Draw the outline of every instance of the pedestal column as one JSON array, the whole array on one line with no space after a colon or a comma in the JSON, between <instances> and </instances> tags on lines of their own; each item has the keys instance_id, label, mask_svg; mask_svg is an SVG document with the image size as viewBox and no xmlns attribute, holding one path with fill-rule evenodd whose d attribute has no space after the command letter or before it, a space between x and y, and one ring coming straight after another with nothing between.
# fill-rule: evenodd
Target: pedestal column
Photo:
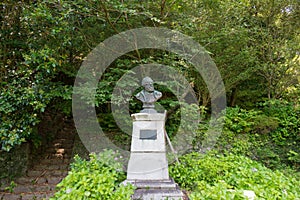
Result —
<instances>
[{"instance_id":1,"label":"pedestal column","mask_svg":"<svg viewBox=\"0 0 300 200\"><path fill-rule=\"evenodd\" d=\"M166 115L161 113L138 113L132 115L133 123L133 127L131 149L131 153L128 165L127 174L127 178L123 184L131 183L137 188L132 198L134 200L165 200L170 199L175 200L179 200L183 199L183 194L176 183L169 177L168 168L168 164L166 156L165 133L165 119Z\"/></svg>"},{"instance_id":2,"label":"pedestal column","mask_svg":"<svg viewBox=\"0 0 300 200\"><path fill-rule=\"evenodd\" d=\"M133 128L130 159L128 164L127 175L127 180L169 180L168 168L168 164L166 156L165 136L164 135L165 114L157 113L152 114L146 113L138 113L132 115L133 121Z\"/></svg>"}]
</instances>

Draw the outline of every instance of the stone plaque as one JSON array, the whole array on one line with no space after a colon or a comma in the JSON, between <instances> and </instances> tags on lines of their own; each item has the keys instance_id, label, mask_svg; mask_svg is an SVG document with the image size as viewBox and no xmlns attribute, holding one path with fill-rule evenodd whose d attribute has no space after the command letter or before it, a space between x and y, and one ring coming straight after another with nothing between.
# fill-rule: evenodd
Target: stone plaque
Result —
<instances>
[{"instance_id":1,"label":"stone plaque","mask_svg":"<svg viewBox=\"0 0 300 200\"><path fill-rule=\"evenodd\" d=\"M157 130L140 130L140 139L145 140L145 139L152 140L156 140L157 138Z\"/></svg>"}]
</instances>

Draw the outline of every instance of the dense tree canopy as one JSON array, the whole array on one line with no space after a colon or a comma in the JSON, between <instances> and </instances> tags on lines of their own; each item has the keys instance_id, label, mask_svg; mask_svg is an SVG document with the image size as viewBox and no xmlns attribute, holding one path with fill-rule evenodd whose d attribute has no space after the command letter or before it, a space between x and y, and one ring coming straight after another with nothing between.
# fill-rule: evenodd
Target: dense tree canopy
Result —
<instances>
[{"instance_id":1,"label":"dense tree canopy","mask_svg":"<svg viewBox=\"0 0 300 200\"><path fill-rule=\"evenodd\" d=\"M148 26L153 27L164 27L182 32L201 44L210 54L220 71L225 84L229 106L239 105L245 108L252 108L259 102L269 99L283 99L299 105L300 41L300 2L296 0L268 0L264 1L248 0L233 1L227 0L193 0L168 1L108 0L104 1L84 0L66 1L44 0L30 1L5 0L1 3L0 64L0 114L1 118L0 127L1 149L8 151L15 145L27 140L34 138L36 124L38 124L40 117L46 109L56 109L70 114L70 104L73 82L77 72L85 56L98 44L110 36L129 29ZM168 65L181 70L190 82L197 94L199 106L210 106L210 98L204 82L189 63L168 52L149 50L136 50L114 62L99 84L99 92L97 96L98 111L109 112L109 104L113 87L118 78L128 70L141 63L155 62Z\"/></svg>"}]
</instances>

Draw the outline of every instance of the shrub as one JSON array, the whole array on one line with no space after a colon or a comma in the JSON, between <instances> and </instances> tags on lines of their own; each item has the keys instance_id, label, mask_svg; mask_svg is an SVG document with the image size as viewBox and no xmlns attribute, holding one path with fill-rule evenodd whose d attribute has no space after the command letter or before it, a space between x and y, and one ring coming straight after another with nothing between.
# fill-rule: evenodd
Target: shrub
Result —
<instances>
[{"instance_id":1,"label":"shrub","mask_svg":"<svg viewBox=\"0 0 300 200\"><path fill-rule=\"evenodd\" d=\"M226 156L220 155L211 152L205 155L197 153L190 153L180 158L181 164L177 164L170 166L170 175L184 188L193 191L191 195L192 199L225 199L226 196L230 199L242 199L241 192L243 190L252 190L256 193L257 199L296 199L300 194L300 180L293 177L293 175L285 175L279 171L273 171L254 161L246 157L230 154Z\"/></svg>"},{"instance_id":2,"label":"shrub","mask_svg":"<svg viewBox=\"0 0 300 200\"><path fill-rule=\"evenodd\" d=\"M265 102L259 103L260 108L266 116L276 118L278 122L277 128L268 134L268 138L265 138L266 143L270 143L266 147L271 149L277 156L281 161L283 163L294 168L299 171L300 167L300 162L298 157L296 156L300 154L298 146L299 141L300 143L300 133L299 135L300 127L300 109L296 106L289 102L277 100L270 100ZM261 153L257 155L260 157L264 156L264 146L260 149L262 149ZM262 138L257 138L260 140Z\"/></svg>"},{"instance_id":3,"label":"shrub","mask_svg":"<svg viewBox=\"0 0 300 200\"><path fill-rule=\"evenodd\" d=\"M16 66L17 69L9 70L5 80L6 84L0 89L0 139L0 150L9 151L15 146L27 141L32 141L35 145L39 145L39 139L36 133L36 126L40 121L42 113L55 101L60 109L64 111L66 110L61 103L64 102L70 102L72 92L71 87L60 82L53 82L53 77L57 75L59 66L59 64L55 57L55 51L48 48L44 48L39 51L34 51L28 52L28 55L24 55L24 61Z\"/></svg>"},{"instance_id":4,"label":"shrub","mask_svg":"<svg viewBox=\"0 0 300 200\"><path fill-rule=\"evenodd\" d=\"M204 181L200 181L199 183L198 181L198 187L196 192L191 193L190 198L193 200L209 200L214 199L218 200L223 199L233 199L235 200L246 199L244 195L242 190L231 190L227 189L232 187L226 183L223 181L219 181L217 182L212 186Z\"/></svg>"},{"instance_id":5,"label":"shrub","mask_svg":"<svg viewBox=\"0 0 300 200\"><path fill-rule=\"evenodd\" d=\"M236 107L226 109L226 114L223 118L224 122L222 133L213 147L217 149L220 153L231 152L235 154L244 155L248 156L260 162L273 169L280 169L289 166L299 171L300 168L298 155L300 155L299 149L297 144L300 142L299 132L300 122L300 113L298 108L289 103L275 100L264 102L259 104L259 110L247 110ZM202 142L207 137L208 123L200 123L193 142L194 150L203 151Z\"/></svg>"},{"instance_id":6,"label":"shrub","mask_svg":"<svg viewBox=\"0 0 300 200\"><path fill-rule=\"evenodd\" d=\"M75 199L82 200L87 199L108 200L112 199L117 200L123 200L127 199L129 200L134 191L133 185L127 185L125 186L120 184L126 177L122 167L121 163L116 160L121 158L118 154L112 151L105 151L98 155L94 154L90 154L90 159L89 161L81 159L79 156L75 156L75 160L71 167L71 170L66 178L62 182L57 185L58 191L52 199L53 200L64 200Z\"/></svg>"},{"instance_id":7,"label":"shrub","mask_svg":"<svg viewBox=\"0 0 300 200\"><path fill-rule=\"evenodd\" d=\"M275 100L270 100L272 101L268 101L260 103L259 105L262 109L264 113L268 116L276 117L279 121L279 127L273 132L272 137L273 140L276 144L281 145L293 145L294 142L299 142L300 140L299 134L300 128L300 109L296 107L291 103L283 101Z\"/></svg>"},{"instance_id":8,"label":"shrub","mask_svg":"<svg viewBox=\"0 0 300 200\"><path fill-rule=\"evenodd\" d=\"M226 115L224 121L225 121L224 126L224 130L228 130L235 133L247 133L253 130L253 128L255 124L255 119L259 114L260 113L259 111L251 110L245 110L238 107L233 107L235 108L227 108L226 111Z\"/></svg>"}]
</instances>

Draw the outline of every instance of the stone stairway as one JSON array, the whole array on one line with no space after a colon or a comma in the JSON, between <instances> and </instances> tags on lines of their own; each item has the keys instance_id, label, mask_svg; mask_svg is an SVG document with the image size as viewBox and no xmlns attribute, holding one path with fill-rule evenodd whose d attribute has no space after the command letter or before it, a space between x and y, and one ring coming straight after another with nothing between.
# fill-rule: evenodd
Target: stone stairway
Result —
<instances>
[{"instance_id":1,"label":"stone stairway","mask_svg":"<svg viewBox=\"0 0 300 200\"><path fill-rule=\"evenodd\" d=\"M13 192L4 191L3 188L0 191L0 200L32 200L49 199L55 192L55 188L58 183L67 175L72 154L72 152L76 130L75 129L73 123L69 122L65 122L64 128L58 132L55 139L54 139L46 150L41 159L37 160L33 167L29 169L25 175L15 180L16 185L17 186L13 188Z\"/></svg>"}]
</instances>

